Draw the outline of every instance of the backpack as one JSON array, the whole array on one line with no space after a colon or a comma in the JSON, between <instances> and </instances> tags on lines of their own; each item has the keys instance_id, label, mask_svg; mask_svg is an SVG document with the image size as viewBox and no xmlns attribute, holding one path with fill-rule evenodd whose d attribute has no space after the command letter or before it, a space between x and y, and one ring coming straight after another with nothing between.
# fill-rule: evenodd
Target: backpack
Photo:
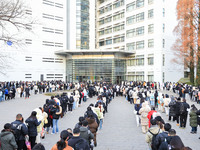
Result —
<instances>
[{"instance_id":1,"label":"backpack","mask_svg":"<svg viewBox=\"0 0 200 150\"><path fill-rule=\"evenodd\" d=\"M86 141L85 143L84 139L81 139L75 144L74 149L75 150L86 150Z\"/></svg>"},{"instance_id":2,"label":"backpack","mask_svg":"<svg viewBox=\"0 0 200 150\"><path fill-rule=\"evenodd\" d=\"M185 112L184 104L182 102L180 105L180 114L184 114Z\"/></svg>"},{"instance_id":3,"label":"backpack","mask_svg":"<svg viewBox=\"0 0 200 150\"><path fill-rule=\"evenodd\" d=\"M74 102L74 100L73 96L70 96L69 102L72 103Z\"/></svg>"},{"instance_id":4,"label":"backpack","mask_svg":"<svg viewBox=\"0 0 200 150\"><path fill-rule=\"evenodd\" d=\"M130 90L129 93L129 97L132 97L132 92L134 91Z\"/></svg>"},{"instance_id":5,"label":"backpack","mask_svg":"<svg viewBox=\"0 0 200 150\"><path fill-rule=\"evenodd\" d=\"M18 142L21 135L21 130L22 124L23 123L19 124L15 127L14 126L13 132L14 130L15 141Z\"/></svg>"},{"instance_id":6,"label":"backpack","mask_svg":"<svg viewBox=\"0 0 200 150\"><path fill-rule=\"evenodd\" d=\"M157 134L153 134L150 130L148 130L150 134L151 133L153 135L151 145L152 150L157 150L156 141L156 136L159 134L160 130L161 129L159 129Z\"/></svg>"}]
</instances>

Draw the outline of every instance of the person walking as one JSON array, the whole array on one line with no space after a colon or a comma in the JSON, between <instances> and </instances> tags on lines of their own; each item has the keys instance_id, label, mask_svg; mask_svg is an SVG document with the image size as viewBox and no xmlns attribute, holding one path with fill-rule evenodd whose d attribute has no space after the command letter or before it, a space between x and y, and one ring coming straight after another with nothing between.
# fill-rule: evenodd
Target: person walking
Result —
<instances>
[{"instance_id":1,"label":"person walking","mask_svg":"<svg viewBox=\"0 0 200 150\"><path fill-rule=\"evenodd\" d=\"M39 126L41 122L42 121L38 121L36 117L37 113L38 112L32 111L31 115L28 119L27 118L25 122L28 124L28 132L29 140L31 144L31 148L32 148L36 145L35 141L36 143L37 130L37 126Z\"/></svg>"}]
</instances>

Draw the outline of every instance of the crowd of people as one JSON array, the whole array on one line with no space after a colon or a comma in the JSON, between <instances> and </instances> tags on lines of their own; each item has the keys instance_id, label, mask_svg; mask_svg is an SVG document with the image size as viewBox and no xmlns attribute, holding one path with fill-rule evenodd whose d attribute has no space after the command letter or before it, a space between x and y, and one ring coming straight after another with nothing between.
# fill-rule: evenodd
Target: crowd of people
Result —
<instances>
[{"instance_id":1,"label":"crowd of people","mask_svg":"<svg viewBox=\"0 0 200 150\"><path fill-rule=\"evenodd\" d=\"M164 119L163 119L161 113L166 114L167 118L168 118L167 122L173 121L177 123L176 125L180 127L178 128L185 129L186 127L187 119L189 115L189 119L191 128L191 134L197 134L197 128L200 123L200 111L196 108L195 104L189 105L186 101L190 100L198 103L200 94L199 92L196 92L198 88L190 86L185 84L171 83L165 83L162 87L158 84L152 83L149 84L145 82L132 82L127 84L122 87L123 91L123 94L128 102L130 102L130 104L134 104L134 112L136 117L136 121L138 128L140 125L142 129L142 133L146 134L146 141L148 144L150 150L162 150L175 149L180 150L187 149L189 150L191 148L184 146L184 145L180 137L176 133L175 129L172 129L171 123L165 123ZM168 90L177 94L177 97L171 96L167 94L163 94L163 89Z\"/></svg>"},{"instance_id":2,"label":"crowd of people","mask_svg":"<svg viewBox=\"0 0 200 150\"><path fill-rule=\"evenodd\" d=\"M72 93L67 93L63 92L61 95L51 96L51 98L46 100L46 103L41 107L36 108L32 111L30 116L25 121L22 114L17 114L15 122L5 124L4 128L0 134L0 150L12 150L10 149L25 150L29 149L36 150L43 150L45 149L41 142L41 138L43 138L48 134L59 134L59 119L65 115L67 111L71 112L81 106L82 103L87 101L88 97L98 96L95 104L91 103L87 108L86 112L81 116L79 118L79 122L75 126L73 130L69 128L67 130L63 130L60 134L60 139L52 148L52 150L69 150L73 149L78 150L88 150L93 149L94 146L97 146L96 134L98 130L101 130L103 125L103 119L105 115L108 111L108 105L114 97L113 89L111 84L100 84L95 86L88 84L74 84L74 88Z\"/></svg>"}]
</instances>

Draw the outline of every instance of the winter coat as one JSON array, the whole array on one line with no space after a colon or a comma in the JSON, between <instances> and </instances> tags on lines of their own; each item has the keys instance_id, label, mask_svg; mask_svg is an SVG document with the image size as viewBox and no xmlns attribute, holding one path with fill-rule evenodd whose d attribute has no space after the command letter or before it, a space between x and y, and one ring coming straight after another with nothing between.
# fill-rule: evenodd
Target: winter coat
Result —
<instances>
[{"instance_id":1,"label":"winter coat","mask_svg":"<svg viewBox=\"0 0 200 150\"><path fill-rule=\"evenodd\" d=\"M190 115L189 113L190 119L190 126L193 127L197 127L198 126L197 121L197 116L196 111L191 110Z\"/></svg>"},{"instance_id":2,"label":"winter coat","mask_svg":"<svg viewBox=\"0 0 200 150\"><path fill-rule=\"evenodd\" d=\"M156 142L155 140L156 146L159 150L159 148L162 142L166 141L165 140L168 136L168 132L163 132L159 134L156 136Z\"/></svg>"},{"instance_id":3,"label":"winter coat","mask_svg":"<svg viewBox=\"0 0 200 150\"><path fill-rule=\"evenodd\" d=\"M94 137L93 133L89 130L88 129L87 127L80 127L80 137L86 140L88 143L89 144L91 139L94 139Z\"/></svg>"},{"instance_id":4,"label":"winter coat","mask_svg":"<svg viewBox=\"0 0 200 150\"><path fill-rule=\"evenodd\" d=\"M21 133L18 140L25 140L25 136L28 135L28 129L26 125L20 121L18 120L15 121L11 123L12 127L11 129L15 132L17 126L18 130L19 128L21 132L19 133Z\"/></svg>"},{"instance_id":5,"label":"winter coat","mask_svg":"<svg viewBox=\"0 0 200 150\"><path fill-rule=\"evenodd\" d=\"M94 135L94 145L96 142L96 133L98 129L98 125L94 118L86 118L86 119L88 122L88 126L90 130Z\"/></svg>"},{"instance_id":6,"label":"winter coat","mask_svg":"<svg viewBox=\"0 0 200 150\"><path fill-rule=\"evenodd\" d=\"M81 140L84 140L84 149L82 150L86 150L87 149L88 150L89 149L89 145L86 140L82 138L79 136L77 137L73 137L68 140L68 145L75 149L75 145Z\"/></svg>"},{"instance_id":7,"label":"winter coat","mask_svg":"<svg viewBox=\"0 0 200 150\"><path fill-rule=\"evenodd\" d=\"M141 114L141 125L148 125L149 120L148 117L147 119L148 113L150 110L150 109L147 105L146 103L142 103L142 107L139 111L139 114Z\"/></svg>"},{"instance_id":8,"label":"winter coat","mask_svg":"<svg viewBox=\"0 0 200 150\"><path fill-rule=\"evenodd\" d=\"M1 145L0 150L14 150L18 148L17 144L15 140L14 134L13 133L9 131L4 131L4 130L0 133L0 137Z\"/></svg>"},{"instance_id":9,"label":"winter coat","mask_svg":"<svg viewBox=\"0 0 200 150\"><path fill-rule=\"evenodd\" d=\"M180 115L180 106L181 102L177 101L176 103L176 107L175 105L176 109L175 111L176 115Z\"/></svg>"},{"instance_id":10,"label":"winter coat","mask_svg":"<svg viewBox=\"0 0 200 150\"><path fill-rule=\"evenodd\" d=\"M62 150L72 150L74 149L70 146L69 146L67 141L65 141L66 143L66 147ZM51 149L52 150L58 150L57 145L56 143Z\"/></svg>"},{"instance_id":11,"label":"winter coat","mask_svg":"<svg viewBox=\"0 0 200 150\"><path fill-rule=\"evenodd\" d=\"M149 144L149 147L151 144L152 142L153 135L150 132L152 132L153 134L159 134L159 133L162 133L162 130L156 125L151 127L151 128L149 128L149 131L147 133L145 138L146 141ZM149 131L150 131L150 132Z\"/></svg>"},{"instance_id":12,"label":"winter coat","mask_svg":"<svg viewBox=\"0 0 200 150\"><path fill-rule=\"evenodd\" d=\"M175 100L171 100L171 102L169 104L170 109L169 110L169 116L176 116L176 101Z\"/></svg>"},{"instance_id":13,"label":"winter coat","mask_svg":"<svg viewBox=\"0 0 200 150\"><path fill-rule=\"evenodd\" d=\"M51 108L51 112L53 117L53 119L59 119L60 115L62 112L62 108L63 107L59 106L59 109L54 107Z\"/></svg>"},{"instance_id":14,"label":"winter coat","mask_svg":"<svg viewBox=\"0 0 200 150\"><path fill-rule=\"evenodd\" d=\"M28 124L28 134L30 137L34 137L37 136L37 126L39 126L41 122L42 121L37 122L39 121L35 118L29 117L28 120L27 118L25 122Z\"/></svg>"}]
</instances>

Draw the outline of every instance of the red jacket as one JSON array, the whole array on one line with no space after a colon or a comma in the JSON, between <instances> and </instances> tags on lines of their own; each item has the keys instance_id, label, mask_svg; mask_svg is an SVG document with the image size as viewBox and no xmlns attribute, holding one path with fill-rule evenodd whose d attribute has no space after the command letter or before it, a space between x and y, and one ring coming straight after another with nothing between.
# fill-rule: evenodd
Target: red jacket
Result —
<instances>
[{"instance_id":1,"label":"red jacket","mask_svg":"<svg viewBox=\"0 0 200 150\"><path fill-rule=\"evenodd\" d=\"M154 110L152 110L148 113L147 117L149 120L149 129L151 125L151 123L150 122L152 114L155 112L158 112Z\"/></svg>"}]
</instances>

